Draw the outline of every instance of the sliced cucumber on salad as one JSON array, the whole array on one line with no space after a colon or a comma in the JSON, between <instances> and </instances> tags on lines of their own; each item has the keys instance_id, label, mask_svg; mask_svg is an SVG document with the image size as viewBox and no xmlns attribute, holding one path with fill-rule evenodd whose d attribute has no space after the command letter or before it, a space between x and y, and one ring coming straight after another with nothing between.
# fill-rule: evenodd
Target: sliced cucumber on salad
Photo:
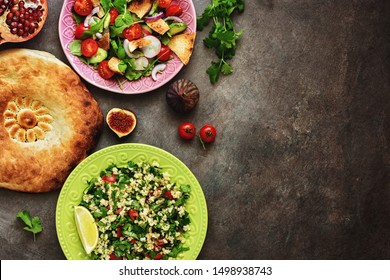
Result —
<instances>
[{"instance_id":1,"label":"sliced cucumber on salad","mask_svg":"<svg viewBox=\"0 0 390 280\"><path fill-rule=\"evenodd\" d=\"M131 81L150 76L156 81L159 73L165 70L167 61L172 60L172 51L167 46L172 36L186 31L188 25L179 17L183 14L180 5L172 4L172 0L137 1L117 0L76 0L73 9L73 15L77 25L75 32L75 40L69 45L69 49L72 54L79 57L81 61L95 68L103 79L110 79L117 74Z\"/></svg>"}]
</instances>

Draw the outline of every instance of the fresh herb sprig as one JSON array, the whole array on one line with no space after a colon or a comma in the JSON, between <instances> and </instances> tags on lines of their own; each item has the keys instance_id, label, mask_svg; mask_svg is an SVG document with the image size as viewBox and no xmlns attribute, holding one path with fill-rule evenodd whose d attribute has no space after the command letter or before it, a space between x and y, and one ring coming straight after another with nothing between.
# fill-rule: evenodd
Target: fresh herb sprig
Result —
<instances>
[{"instance_id":1,"label":"fresh herb sprig","mask_svg":"<svg viewBox=\"0 0 390 280\"><path fill-rule=\"evenodd\" d=\"M28 231L32 232L34 237L34 242L36 239L36 234L40 233L42 230L42 224L40 218L37 216L33 216L35 217L31 218L29 211L25 210L21 211L19 211L16 216L16 217L21 219L25 224L26 226L23 228L27 231Z\"/></svg>"},{"instance_id":2,"label":"fresh herb sprig","mask_svg":"<svg viewBox=\"0 0 390 280\"><path fill-rule=\"evenodd\" d=\"M226 61L233 58L236 52L237 46L237 41L242 35L243 31L236 32L233 25L232 16L233 12L237 10L238 12L242 13L245 8L244 0L212 0L212 3L207 6L201 16L197 16L197 30L202 31L212 21L213 25L209 33L208 37L204 39L205 46L209 48L214 48L219 60L211 62L211 66L206 71L209 76L211 84L214 84L218 81L220 74L227 75L233 73L233 67Z\"/></svg>"}]
</instances>

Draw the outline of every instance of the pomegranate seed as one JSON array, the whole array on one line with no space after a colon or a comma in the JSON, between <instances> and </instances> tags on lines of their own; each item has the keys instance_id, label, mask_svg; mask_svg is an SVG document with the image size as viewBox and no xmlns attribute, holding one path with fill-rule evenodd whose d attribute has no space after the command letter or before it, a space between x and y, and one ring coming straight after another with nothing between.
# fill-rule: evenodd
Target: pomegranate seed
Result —
<instances>
[{"instance_id":1,"label":"pomegranate seed","mask_svg":"<svg viewBox=\"0 0 390 280\"><path fill-rule=\"evenodd\" d=\"M6 9L10 9L6 17L6 23L8 26L11 33L22 37L26 37L35 32L39 28L39 24L43 19L44 11L43 7L38 0L28 0L30 1L22 0L0 0L0 16L5 13ZM26 1L28 3L33 3L38 4L36 8L26 5Z\"/></svg>"}]
</instances>

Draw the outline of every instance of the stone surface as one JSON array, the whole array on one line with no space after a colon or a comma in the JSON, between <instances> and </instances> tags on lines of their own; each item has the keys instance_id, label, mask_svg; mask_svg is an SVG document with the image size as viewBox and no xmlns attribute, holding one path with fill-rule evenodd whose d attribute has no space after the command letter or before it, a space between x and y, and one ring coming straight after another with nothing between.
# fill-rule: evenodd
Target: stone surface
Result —
<instances>
[{"instance_id":1,"label":"stone surface","mask_svg":"<svg viewBox=\"0 0 390 280\"><path fill-rule=\"evenodd\" d=\"M177 77L190 79L198 85L201 93L200 101L195 110L185 116L174 113L164 101L167 85L153 92L134 96L113 94L88 85L105 113L113 107L126 107L136 113L139 121L136 130L128 137L119 140L106 124L96 150L116 143L131 142L150 144L166 150L181 159L195 174L203 188L207 202L209 218L208 233L199 259L390 259L390 250L389 117L390 63L390 1L368 0L364 1L256 0L246 2L245 13L234 17L237 30L245 30L236 55L231 62L235 71L231 76L223 77L215 86L211 85L205 72L209 64L215 57L212 51L205 48L202 41L207 35L208 29L198 34L191 63L181 71ZM26 194L0 189L0 259L64 259L55 231L55 210L59 191L43 194ZM47 23L39 35L29 42L17 45L4 45L0 48L24 47L49 51L68 64L59 42L58 21L62 1L49 1L50 12ZM192 121L199 129L205 122L215 125L219 133L216 142L203 149L198 141L182 142L175 130L182 121ZM33 243L31 233L23 231L21 222L14 217L22 208L42 217L44 230ZM194 1L198 15L210 1Z\"/></svg>"}]
</instances>

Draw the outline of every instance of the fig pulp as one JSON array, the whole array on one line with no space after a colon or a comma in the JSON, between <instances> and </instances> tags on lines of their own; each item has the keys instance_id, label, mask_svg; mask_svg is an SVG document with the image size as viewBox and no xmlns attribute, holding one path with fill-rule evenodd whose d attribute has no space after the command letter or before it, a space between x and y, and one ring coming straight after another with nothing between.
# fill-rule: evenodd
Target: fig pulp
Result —
<instances>
[{"instance_id":1,"label":"fig pulp","mask_svg":"<svg viewBox=\"0 0 390 280\"><path fill-rule=\"evenodd\" d=\"M0 0L0 44L8 42L19 42L26 41L37 35L42 28L46 20L48 12L47 0Z\"/></svg>"},{"instance_id":2,"label":"fig pulp","mask_svg":"<svg viewBox=\"0 0 390 280\"><path fill-rule=\"evenodd\" d=\"M112 108L108 113L106 117L106 119L107 123L111 130L117 134L119 138L129 135L135 128L137 124L137 120L136 115L132 112L131 111L118 108Z\"/></svg>"}]
</instances>

